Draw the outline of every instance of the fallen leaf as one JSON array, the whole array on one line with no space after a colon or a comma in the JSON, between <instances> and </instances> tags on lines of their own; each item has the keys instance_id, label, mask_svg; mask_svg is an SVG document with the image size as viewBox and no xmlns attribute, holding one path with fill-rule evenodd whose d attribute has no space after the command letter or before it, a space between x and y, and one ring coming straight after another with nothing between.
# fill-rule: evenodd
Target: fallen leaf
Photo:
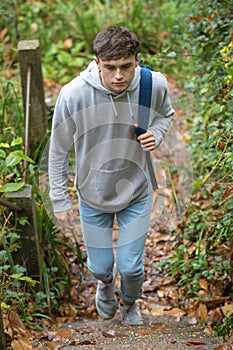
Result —
<instances>
[{"instance_id":1,"label":"fallen leaf","mask_svg":"<svg viewBox=\"0 0 233 350\"><path fill-rule=\"evenodd\" d=\"M179 291L178 291L175 289L170 289L167 294L167 296L171 299L175 300L179 300Z\"/></svg>"},{"instance_id":2,"label":"fallen leaf","mask_svg":"<svg viewBox=\"0 0 233 350\"><path fill-rule=\"evenodd\" d=\"M70 339L72 333L71 330L66 329L62 329L64 330L59 330L61 331L57 332L54 338L55 341L60 339L62 340L66 340Z\"/></svg>"},{"instance_id":3,"label":"fallen leaf","mask_svg":"<svg viewBox=\"0 0 233 350\"><path fill-rule=\"evenodd\" d=\"M229 350L229 348L227 344L222 344L218 346L217 350Z\"/></svg>"},{"instance_id":4,"label":"fallen leaf","mask_svg":"<svg viewBox=\"0 0 233 350\"><path fill-rule=\"evenodd\" d=\"M210 207L210 202L211 201L207 200L202 203L201 204L200 208L203 210L209 207Z\"/></svg>"},{"instance_id":5,"label":"fallen leaf","mask_svg":"<svg viewBox=\"0 0 233 350\"><path fill-rule=\"evenodd\" d=\"M176 308L166 311L164 311L164 315L178 317L182 317L186 315L186 311L183 310L178 308Z\"/></svg>"},{"instance_id":6,"label":"fallen leaf","mask_svg":"<svg viewBox=\"0 0 233 350\"><path fill-rule=\"evenodd\" d=\"M154 308L156 309L152 309L151 311L151 315L154 316L163 316L164 314L164 310L158 309Z\"/></svg>"},{"instance_id":7,"label":"fallen leaf","mask_svg":"<svg viewBox=\"0 0 233 350\"><path fill-rule=\"evenodd\" d=\"M46 342L46 343L47 348L44 349L53 350L57 350L59 348L59 344L53 341L51 342Z\"/></svg>"},{"instance_id":8,"label":"fallen leaf","mask_svg":"<svg viewBox=\"0 0 233 350\"><path fill-rule=\"evenodd\" d=\"M233 314L233 304L225 304L225 305L221 307L222 313L223 311L224 316L228 318L229 317Z\"/></svg>"},{"instance_id":9,"label":"fallen leaf","mask_svg":"<svg viewBox=\"0 0 233 350\"><path fill-rule=\"evenodd\" d=\"M206 291L208 291L208 282L206 280L202 279L200 279L198 283L200 287Z\"/></svg>"},{"instance_id":10,"label":"fallen leaf","mask_svg":"<svg viewBox=\"0 0 233 350\"><path fill-rule=\"evenodd\" d=\"M162 285L165 286L174 282L174 279L171 277L167 277L162 280Z\"/></svg>"},{"instance_id":11,"label":"fallen leaf","mask_svg":"<svg viewBox=\"0 0 233 350\"><path fill-rule=\"evenodd\" d=\"M206 343L200 340L195 339L191 339L185 342L185 344L189 346L193 346L206 345Z\"/></svg>"},{"instance_id":12,"label":"fallen leaf","mask_svg":"<svg viewBox=\"0 0 233 350\"><path fill-rule=\"evenodd\" d=\"M144 330L140 333L140 336L145 337L145 336L149 336L150 333L148 331Z\"/></svg>"},{"instance_id":13,"label":"fallen leaf","mask_svg":"<svg viewBox=\"0 0 233 350\"><path fill-rule=\"evenodd\" d=\"M22 322L19 318L17 314L13 311L11 310L10 309L8 318L10 327L14 329L14 331L23 335L26 335L26 330Z\"/></svg>"},{"instance_id":14,"label":"fallen leaf","mask_svg":"<svg viewBox=\"0 0 233 350\"><path fill-rule=\"evenodd\" d=\"M226 188L223 195L223 198L233 192L233 185L231 184L229 184Z\"/></svg>"},{"instance_id":15,"label":"fallen leaf","mask_svg":"<svg viewBox=\"0 0 233 350\"><path fill-rule=\"evenodd\" d=\"M31 344L25 339L16 339L11 342L11 349L14 350L31 350Z\"/></svg>"},{"instance_id":16,"label":"fallen leaf","mask_svg":"<svg viewBox=\"0 0 233 350\"><path fill-rule=\"evenodd\" d=\"M166 196L171 198L172 196L172 191L170 189L166 188L159 188L158 190L157 188L157 192L156 190L157 194L167 197Z\"/></svg>"},{"instance_id":17,"label":"fallen leaf","mask_svg":"<svg viewBox=\"0 0 233 350\"><path fill-rule=\"evenodd\" d=\"M172 309L172 306L166 302L162 302L164 301L160 302L156 302L155 304L155 302L151 304L149 302L149 306L152 308L150 309L164 310L168 310Z\"/></svg>"},{"instance_id":18,"label":"fallen leaf","mask_svg":"<svg viewBox=\"0 0 233 350\"><path fill-rule=\"evenodd\" d=\"M114 330L104 330L103 332L102 330L102 335L107 338L123 337L126 337L126 335L122 333L118 332L117 332Z\"/></svg>"},{"instance_id":19,"label":"fallen leaf","mask_svg":"<svg viewBox=\"0 0 233 350\"><path fill-rule=\"evenodd\" d=\"M188 249L189 254L192 255L192 254L196 249L196 245L197 245L195 242L193 245L192 243L192 247L191 245Z\"/></svg>"},{"instance_id":20,"label":"fallen leaf","mask_svg":"<svg viewBox=\"0 0 233 350\"><path fill-rule=\"evenodd\" d=\"M219 324L222 322L223 316L222 312L220 308L216 308L210 315L210 317L209 317L211 321Z\"/></svg>"},{"instance_id":21,"label":"fallen leaf","mask_svg":"<svg viewBox=\"0 0 233 350\"><path fill-rule=\"evenodd\" d=\"M59 308L59 310L62 316L67 316L70 320L74 320L77 315L77 311L75 305L74 305L70 303L66 302L62 304Z\"/></svg>"},{"instance_id":22,"label":"fallen leaf","mask_svg":"<svg viewBox=\"0 0 233 350\"><path fill-rule=\"evenodd\" d=\"M143 283L143 292L152 292L158 288L161 284L161 282L159 281L155 281L155 282L151 279L149 279Z\"/></svg>"},{"instance_id":23,"label":"fallen leaf","mask_svg":"<svg viewBox=\"0 0 233 350\"><path fill-rule=\"evenodd\" d=\"M157 233L154 238L154 243L157 243L162 241L166 241L170 240L171 236L170 234L161 234Z\"/></svg>"},{"instance_id":24,"label":"fallen leaf","mask_svg":"<svg viewBox=\"0 0 233 350\"><path fill-rule=\"evenodd\" d=\"M158 297L163 298L164 296L164 291L162 290L157 290L157 293Z\"/></svg>"},{"instance_id":25,"label":"fallen leaf","mask_svg":"<svg viewBox=\"0 0 233 350\"><path fill-rule=\"evenodd\" d=\"M151 310L151 314L154 316L169 316L178 317L182 317L186 315L186 311L182 310L178 308L174 308L170 310L164 310L156 309L156 308Z\"/></svg>"},{"instance_id":26,"label":"fallen leaf","mask_svg":"<svg viewBox=\"0 0 233 350\"><path fill-rule=\"evenodd\" d=\"M200 304L197 311L198 318L202 319L200 320L204 322L208 320L209 319L207 306L204 304Z\"/></svg>"},{"instance_id":27,"label":"fallen leaf","mask_svg":"<svg viewBox=\"0 0 233 350\"><path fill-rule=\"evenodd\" d=\"M223 303L223 302L227 300L227 297L213 297L215 298L210 298L205 300L201 300L201 303L203 303L207 305L207 306L211 308ZM197 302L200 303L200 301Z\"/></svg>"},{"instance_id":28,"label":"fallen leaf","mask_svg":"<svg viewBox=\"0 0 233 350\"><path fill-rule=\"evenodd\" d=\"M207 296L208 294L208 292L202 289L200 290L199 290L198 294L199 298L201 298L202 300L202 298Z\"/></svg>"},{"instance_id":29,"label":"fallen leaf","mask_svg":"<svg viewBox=\"0 0 233 350\"><path fill-rule=\"evenodd\" d=\"M93 333L93 329L91 328L87 328L89 327L85 328L74 328L72 329L81 334L89 334Z\"/></svg>"},{"instance_id":30,"label":"fallen leaf","mask_svg":"<svg viewBox=\"0 0 233 350\"><path fill-rule=\"evenodd\" d=\"M159 323L155 324L153 324L149 327L153 330L158 330L167 329L167 326L163 323Z\"/></svg>"},{"instance_id":31,"label":"fallen leaf","mask_svg":"<svg viewBox=\"0 0 233 350\"><path fill-rule=\"evenodd\" d=\"M85 341L81 341L75 344L76 345L93 345L97 342L93 340L83 340Z\"/></svg>"},{"instance_id":32,"label":"fallen leaf","mask_svg":"<svg viewBox=\"0 0 233 350\"><path fill-rule=\"evenodd\" d=\"M213 334L214 332L212 328L211 327L207 327L204 329L204 333L209 334Z\"/></svg>"}]
</instances>

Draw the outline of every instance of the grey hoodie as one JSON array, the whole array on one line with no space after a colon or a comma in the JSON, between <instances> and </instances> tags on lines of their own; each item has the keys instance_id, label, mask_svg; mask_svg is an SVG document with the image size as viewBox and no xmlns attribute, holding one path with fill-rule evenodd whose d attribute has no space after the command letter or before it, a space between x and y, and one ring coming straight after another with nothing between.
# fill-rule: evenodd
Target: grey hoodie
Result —
<instances>
[{"instance_id":1,"label":"grey hoodie","mask_svg":"<svg viewBox=\"0 0 233 350\"><path fill-rule=\"evenodd\" d=\"M141 148L134 132L134 125L137 121L140 75L140 66L136 67L134 77L126 90L119 94L107 90L101 83L97 66L94 61L89 64L86 70L68 84L62 88L57 100L54 113L49 154L49 171L50 195L55 213L71 209L71 204L67 192L68 168L70 150L73 143L75 148L76 162L76 186L80 197L84 202L97 209L108 212L115 212L121 210L151 192L151 185L147 165L145 153ZM167 82L164 76L157 72L152 72L153 81L152 96L149 125L149 130L154 134L157 148L160 144L172 120L174 112L170 101Z\"/></svg>"}]
</instances>

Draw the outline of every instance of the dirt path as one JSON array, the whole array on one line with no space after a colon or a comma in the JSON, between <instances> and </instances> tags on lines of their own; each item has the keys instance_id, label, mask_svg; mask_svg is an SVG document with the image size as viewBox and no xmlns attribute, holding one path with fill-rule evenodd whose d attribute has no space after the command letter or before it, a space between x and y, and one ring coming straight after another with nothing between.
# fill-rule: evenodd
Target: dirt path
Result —
<instances>
[{"instance_id":1,"label":"dirt path","mask_svg":"<svg viewBox=\"0 0 233 350\"><path fill-rule=\"evenodd\" d=\"M123 349L138 350L143 349L150 350L154 349L165 350L182 350L189 349L209 350L220 349L224 350L231 349L226 346L222 348L223 340L212 335L207 334L202 326L190 324L188 319L185 318L177 323L174 317L167 318L162 316L156 317L144 317L144 326L122 326L116 316L113 320L105 321L98 319L92 319L78 318L75 322L64 324L64 326L54 334L50 333L50 340L40 340L34 342L34 349L65 349L69 350L80 349L88 349L97 350L108 349L117 350Z\"/></svg>"}]
</instances>

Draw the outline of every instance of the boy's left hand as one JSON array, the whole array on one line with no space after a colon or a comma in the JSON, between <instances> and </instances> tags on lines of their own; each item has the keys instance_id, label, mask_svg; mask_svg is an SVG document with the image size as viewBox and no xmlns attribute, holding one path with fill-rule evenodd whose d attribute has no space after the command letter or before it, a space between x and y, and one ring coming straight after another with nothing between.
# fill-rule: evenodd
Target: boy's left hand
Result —
<instances>
[{"instance_id":1,"label":"boy's left hand","mask_svg":"<svg viewBox=\"0 0 233 350\"><path fill-rule=\"evenodd\" d=\"M141 146L144 151L153 151L155 148L155 138L151 131L147 131L146 133L142 134L138 137L138 141L140 142Z\"/></svg>"}]
</instances>

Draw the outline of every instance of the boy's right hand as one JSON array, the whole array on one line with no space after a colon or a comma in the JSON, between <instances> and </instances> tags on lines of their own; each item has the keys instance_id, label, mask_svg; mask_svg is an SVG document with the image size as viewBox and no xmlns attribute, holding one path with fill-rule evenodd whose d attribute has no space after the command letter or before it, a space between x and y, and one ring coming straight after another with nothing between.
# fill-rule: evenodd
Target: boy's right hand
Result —
<instances>
[{"instance_id":1,"label":"boy's right hand","mask_svg":"<svg viewBox=\"0 0 233 350\"><path fill-rule=\"evenodd\" d=\"M74 229L75 223L75 221L73 209L71 209L61 212L55 212L54 214L56 221L57 225L62 228L69 229Z\"/></svg>"}]
</instances>

